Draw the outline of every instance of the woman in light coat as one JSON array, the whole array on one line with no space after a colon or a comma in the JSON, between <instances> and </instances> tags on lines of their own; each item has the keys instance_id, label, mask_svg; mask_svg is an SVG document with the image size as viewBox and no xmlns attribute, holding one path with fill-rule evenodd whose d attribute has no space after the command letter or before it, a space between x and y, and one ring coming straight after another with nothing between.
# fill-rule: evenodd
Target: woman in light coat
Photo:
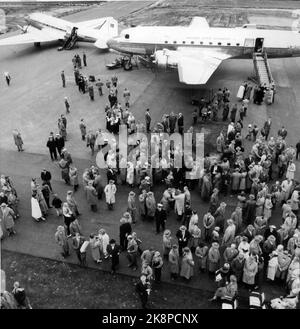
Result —
<instances>
[{"instance_id":1,"label":"woman in light coat","mask_svg":"<svg viewBox=\"0 0 300 329\"><path fill-rule=\"evenodd\" d=\"M170 274L172 280L176 279L179 273L179 252L178 247L177 245L173 245L171 250L170 250L168 258L169 262Z\"/></svg>"},{"instance_id":2,"label":"woman in light coat","mask_svg":"<svg viewBox=\"0 0 300 329\"><path fill-rule=\"evenodd\" d=\"M69 256L69 247L68 240L66 235L65 228L62 226L58 226L55 235L55 240L58 245L62 248L62 252L61 254L64 258L68 256Z\"/></svg>"},{"instance_id":3,"label":"woman in light coat","mask_svg":"<svg viewBox=\"0 0 300 329\"><path fill-rule=\"evenodd\" d=\"M147 217L152 220L154 218L156 209L156 203L155 198L153 192L149 191L151 192L148 192L145 200L147 212Z\"/></svg>"},{"instance_id":4,"label":"woman in light coat","mask_svg":"<svg viewBox=\"0 0 300 329\"><path fill-rule=\"evenodd\" d=\"M67 194L66 201L72 213L77 216L80 215L79 212L77 203L73 195L73 191L68 191Z\"/></svg>"},{"instance_id":5,"label":"woman in light coat","mask_svg":"<svg viewBox=\"0 0 300 329\"><path fill-rule=\"evenodd\" d=\"M134 181L134 167L133 163L129 162L127 164L127 172L126 181L129 186L133 187Z\"/></svg>"},{"instance_id":6,"label":"woman in light coat","mask_svg":"<svg viewBox=\"0 0 300 329\"><path fill-rule=\"evenodd\" d=\"M282 181L281 186L281 192L280 199L286 201L288 200L290 196L291 190L293 183L288 177L286 180Z\"/></svg>"},{"instance_id":7,"label":"woman in light coat","mask_svg":"<svg viewBox=\"0 0 300 329\"><path fill-rule=\"evenodd\" d=\"M98 194L94 186L93 185L93 181L89 181L88 185L84 187L85 192L86 194L87 202L90 206L92 211L97 211L97 201Z\"/></svg>"},{"instance_id":8,"label":"woman in light coat","mask_svg":"<svg viewBox=\"0 0 300 329\"><path fill-rule=\"evenodd\" d=\"M189 246L191 250L191 252L195 252L195 251L199 244L201 237L201 229L196 225L194 225L191 230L190 232L191 234L191 239L189 241Z\"/></svg>"},{"instance_id":9,"label":"woman in light coat","mask_svg":"<svg viewBox=\"0 0 300 329\"><path fill-rule=\"evenodd\" d=\"M234 209L236 210L231 214L231 218L233 221L236 227L236 232L239 233L242 227L242 219L243 221L242 214L242 208L238 206Z\"/></svg>"},{"instance_id":10,"label":"woman in light coat","mask_svg":"<svg viewBox=\"0 0 300 329\"><path fill-rule=\"evenodd\" d=\"M79 223L78 219L76 219L71 222L69 227L71 235L74 236L76 236L76 233L79 233L82 237L83 233L82 235L82 229L80 224Z\"/></svg>"},{"instance_id":11,"label":"woman in light coat","mask_svg":"<svg viewBox=\"0 0 300 329\"><path fill-rule=\"evenodd\" d=\"M78 172L77 168L73 167L75 166L70 166L69 171L70 182L74 189L74 192L77 191L79 185L78 178Z\"/></svg>"},{"instance_id":12,"label":"woman in light coat","mask_svg":"<svg viewBox=\"0 0 300 329\"><path fill-rule=\"evenodd\" d=\"M263 210L265 202L265 198L262 192L262 191L258 193L256 205L256 211L255 215L256 217L258 216L262 216L263 214Z\"/></svg>"},{"instance_id":13,"label":"woman in light coat","mask_svg":"<svg viewBox=\"0 0 300 329\"><path fill-rule=\"evenodd\" d=\"M2 203L1 206L1 213L0 213L2 216L4 227L7 231L8 232L8 236L16 234L16 232L14 229L14 219L15 215L14 211L10 208L4 203Z\"/></svg>"},{"instance_id":14,"label":"woman in light coat","mask_svg":"<svg viewBox=\"0 0 300 329\"><path fill-rule=\"evenodd\" d=\"M193 271L194 266L194 262L192 254L189 248L188 247L184 247L186 248L183 248L183 256L181 264L181 267L180 276L186 279L186 280L190 280L194 273L194 269Z\"/></svg>"},{"instance_id":15,"label":"woman in light coat","mask_svg":"<svg viewBox=\"0 0 300 329\"><path fill-rule=\"evenodd\" d=\"M172 247L172 242L171 231L169 230L165 230L163 234L163 242L162 240L163 248L163 256L164 258L168 258Z\"/></svg>"},{"instance_id":16,"label":"woman in light coat","mask_svg":"<svg viewBox=\"0 0 300 329\"><path fill-rule=\"evenodd\" d=\"M198 247L197 247L195 251L195 255L197 258L198 267L201 272L205 272L207 267L207 262L208 252L209 248L204 243L200 243Z\"/></svg>"},{"instance_id":17,"label":"woman in light coat","mask_svg":"<svg viewBox=\"0 0 300 329\"><path fill-rule=\"evenodd\" d=\"M236 227L233 221L233 220L230 219L226 221L228 225L224 233L224 235L222 241L222 246L230 246L234 241L236 229Z\"/></svg>"},{"instance_id":18,"label":"woman in light coat","mask_svg":"<svg viewBox=\"0 0 300 329\"><path fill-rule=\"evenodd\" d=\"M265 199L263 214L265 220L269 221L270 217L271 219L272 213L273 204L271 200L271 196L272 195L268 194Z\"/></svg>"},{"instance_id":19,"label":"woman in light coat","mask_svg":"<svg viewBox=\"0 0 300 329\"><path fill-rule=\"evenodd\" d=\"M278 245L276 251L272 252L270 256L270 259L268 263L267 274L267 279L273 281L275 280L275 276L278 268L278 257L279 253L283 253L283 247L282 245Z\"/></svg>"},{"instance_id":20,"label":"woman in light coat","mask_svg":"<svg viewBox=\"0 0 300 329\"><path fill-rule=\"evenodd\" d=\"M182 218L184 212L185 200L185 194L183 192L179 191L178 191L176 195L174 192L172 196L175 201L175 211L178 217L178 218Z\"/></svg>"},{"instance_id":21,"label":"woman in light coat","mask_svg":"<svg viewBox=\"0 0 300 329\"><path fill-rule=\"evenodd\" d=\"M39 203L37 199L37 195L38 194L34 193L31 198L31 213L33 218L38 222L41 220L45 220L45 219L42 214Z\"/></svg>"},{"instance_id":22,"label":"woman in light coat","mask_svg":"<svg viewBox=\"0 0 300 329\"><path fill-rule=\"evenodd\" d=\"M216 270L219 268L221 256L220 258L219 245L219 243L215 242L213 242L208 252L208 269L209 273L214 275Z\"/></svg>"},{"instance_id":23,"label":"woman in light coat","mask_svg":"<svg viewBox=\"0 0 300 329\"><path fill-rule=\"evenodd\" d=\"M257 216L253 224L255 229L256 235L264 235L264 233L266 229L267 225L267 221L264 217L260 216Z\"/></svg>"},{"instance_id":24,"label":"woman in light coat","mask_svg":"<svg viewBox=\"0 0 300 329\"><path fill-rule=\"evenodd\" d=\"M106 198L106 202L108 206L108 209L111 210L113 209L113 206L115 202L115 195L117 190L116 185L115 185L113 180L111 180L108 182L110 183L105 186L104 191Z\"/></svg>"},{"instance_id":25,"label":"woman in light coat","mask_svg":"<svg viewBox=\"0 0 300 329\"><path fill-rule=\"evenodd\" d=\"M253 286L255 283L255 278L256 274L258 271L258 265L254 256L253 255L249 255L249 256L245 261L243 272L243 276L242 281L246 284L250 286Z\"/></svg>"},{"instance_id":26,"label":"woman in light coat","mask_svg":"<svg viewBox=\"0 0 300 329\"><path fill-rule=\"evenodd\" d=\"M138 217L137 212L136 200L135 196L135 192L131 191L128 196L128 206L127 210L131 215L132 219L132 223L136 223Z\"/></svg>"},{"instance_id":27,"label":"woman in light coat","mask_svg":"<svg viewBox=\"0 0 300 329\"><path fill-rule=\"evenodd\" d=\"M99 231L99 235L98 235L100 242L100 249L102 252L106 260L109 256L107 251L107 247L109 244L109 240L110 240L108 235L104 229L100 229Z\"/></svg>"},{"instance_id":28,"label":"woman in light coat","mask_svg":"<svg viewBox=\"0 0 300 329\"><path fill-rule=\"evenodd\" d=\"M290 160L288 167L287 166L286 178L292 180L294 180L295 173L296 169L296 165L291 161Z\"/></svg>"},{"instance_id":29,"label":"woman in light coat","mask_svg":"<svg viewBox=\"0 0 300 329\"><path fill-rule=\"evenodd\" d=\"M91 253L93 260L97 263L98 263L102 262L100 254L100 251L101 241L98 236L96 236L93 234L90 235L89 245L91 249Z\"/></svg>"}]
</instances>

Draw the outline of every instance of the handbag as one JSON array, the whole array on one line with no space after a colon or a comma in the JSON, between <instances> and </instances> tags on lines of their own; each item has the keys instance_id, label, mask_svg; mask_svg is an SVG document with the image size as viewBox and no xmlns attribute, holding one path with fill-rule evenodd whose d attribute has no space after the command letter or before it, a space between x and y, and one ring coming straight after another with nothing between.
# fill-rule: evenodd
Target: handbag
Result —
<instances>
[{"instance_id":1,"label":"handbag","mask_svg":"<svg viewBox=\"0 0 300 329\"><path fill-rule=\"evenodd\" d=\"M222 280L222 276L220 273L216 275L215 282L220 282Z\"/></svg>"}]
</instances>

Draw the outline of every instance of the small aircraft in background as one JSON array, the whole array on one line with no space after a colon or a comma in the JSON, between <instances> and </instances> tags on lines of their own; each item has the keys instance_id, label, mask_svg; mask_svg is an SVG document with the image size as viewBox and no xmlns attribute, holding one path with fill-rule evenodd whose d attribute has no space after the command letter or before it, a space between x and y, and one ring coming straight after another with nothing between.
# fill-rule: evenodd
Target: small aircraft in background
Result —
<instances>
[{"instance_id":1,"label":"small aircraft in background","mask_svg":"<svg viewBox=\"0 0 300 329\"><path fill-rule=\"evenodd\" d=\"M4 46L24 44L33 44L38 47L42 42L65 41L61 49L72 49L78 41L81 42L85 42L94 43L97 48L104 49L108 49L107 40L118 35L118 22L112 17L105 17L97 19L76 23L65 20L41 13L33 13L25 18L27 25L20 28L21 34L5 38L0 40L0 46Z\"/></svg>"}]
</instances>

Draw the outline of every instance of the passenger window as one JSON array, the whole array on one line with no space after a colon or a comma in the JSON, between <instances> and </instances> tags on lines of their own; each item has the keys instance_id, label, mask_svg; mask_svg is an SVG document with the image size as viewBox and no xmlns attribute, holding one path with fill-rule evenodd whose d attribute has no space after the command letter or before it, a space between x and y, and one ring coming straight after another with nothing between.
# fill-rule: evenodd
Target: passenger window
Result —
<instances>
[{"instance_id":1,"label":"passenger window","mask_svg":"<svg viewBox=\"0 0 300 329\"><path fill-rule=\"evenodd\" d=\"M178 41L173 41L174 44L178 43L176 42Z\"/></svg>"},{"instance_id":2,"label":"passenger window","mask_svg":"<svg viewBox=\"0 0 300 329\"><path fill-rule=\"evenodd\" d=\"M202 45L203 43L201 40L200 44Z\"/></svg>"},{"instance_id":3,"label":"passenger window","mask_svg":"<svg viewBox=\"0 0 300 329\"><path fill-rule=\"evenodd\" d=\"M214 43L210 42L209 41L209 45L212 45Z\"/></svg>"},{"instance_id":4,"label":"passenger window","mask_svg":"<svg viewBox=\"0 0 300 329\"><path fill-rule=\"evenodd\" d=\"M125 34L125 39L129 39L129 34Z\"/></svg>"},{"instance_id":5,"label":"passenger window","mask_svg":"<svg viewBox=\"0 0 300 329\"><path fill-rule=\"evenodd\" d=\"M184 41L181 43L185 44L187 42Z\"/></svg>"},{"instance_id":6,"label":"passenger window","mask_svg":"<svg viewBox=\"0 0 300 329\"><path fill-rule=\"evenodd\" d=\"M232 43L227 43L228 46L232 45L230 44Z\"/></svg>"},{"instance_id":7,"label":"passenger window","mask_svg":"<svg viewBox=\"0 0 300 329\"><path fill-rule=\"evenodd\" d=\"M169 41L165 41L165 44L169 43L167 42Z\"/></svg>"},{"instance_id":8,"label":"passenger window","mask_svg":"<svg viewBox=\"0 0 300 329\"><path fill-rule=\"evenodd\" d=\"M219 41L218 45L222 45L221 41L220 43Z\"/></svg>"},{"instance_id":9,"label":"passenger window","mask_svg":"<svg viewBox=\"0 0 300 329\"><path fill-rule=\"evenodd\" d=\"M240 46L240 43L237 43L236 46Z\"/></svg>"},{"instance_id":10,"label":"passenger window","mask_svg":"<svg viewBox=\"0 0 300 329\"><path fill-rule=\"evenodd\" d=\"M194 44L194 41L191 41L191 44Z\"/></svg>"}]
</instances>

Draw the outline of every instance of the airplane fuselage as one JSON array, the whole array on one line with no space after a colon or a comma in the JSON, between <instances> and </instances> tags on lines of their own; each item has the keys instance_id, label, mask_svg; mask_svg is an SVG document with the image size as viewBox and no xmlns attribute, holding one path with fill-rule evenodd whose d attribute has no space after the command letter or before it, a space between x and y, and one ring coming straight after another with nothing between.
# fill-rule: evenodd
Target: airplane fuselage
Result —
<instances>
[{"instance_id":1,"label":"airplane fuselage","mask_svg":"<svg viewBox=\"0 0 300 329\"><path fill-rule=\"evenodd\" d=\"M251 58L255 49L255 43L258 38L263 39L263 48L267 53L269 58L280 58L285 57L300 56L300 33L293 31L270 30L247 28L215 28L211 27L202 29L197 29L189 27L167 26L146 26L126 29L119 36L109 40L109 47L123 53L143 55L152 54L156 51L164 49L177 50L182 47L186 48L195 49L204 48L230 55L230 58Z\"/></svg>"}]
</instances>

